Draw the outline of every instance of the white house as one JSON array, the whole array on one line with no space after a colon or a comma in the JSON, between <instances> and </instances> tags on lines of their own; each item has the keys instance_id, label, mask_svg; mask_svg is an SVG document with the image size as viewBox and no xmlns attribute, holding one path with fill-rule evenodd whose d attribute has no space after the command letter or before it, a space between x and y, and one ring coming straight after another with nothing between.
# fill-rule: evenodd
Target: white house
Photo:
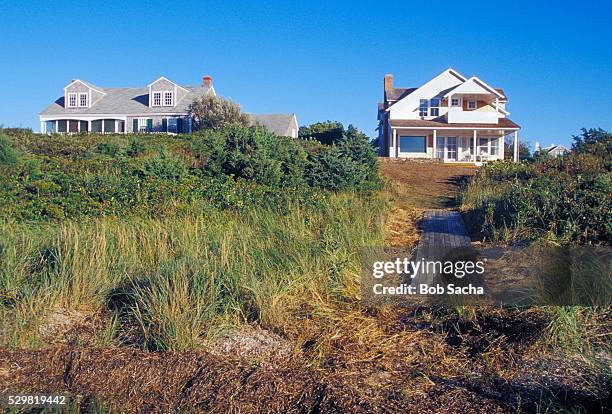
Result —
<instances>
[{"instance_id":1,"label":"white house","mask_svg":"<svg viewBox=\"0 0 612 414\"><path fill-rule=\"evenodd\" d=\"M507 97L502 89L492 87L477 77L466 78L454 69L450 68L417 88L394 88L393 83L393 75L387 74L384 78L384 101L378 105L379 135L380 156L394 158L420 158L439 159L445 162L480 162L500 159L504 159L504 138L512 133L514 144L514 160L518 162L518 132L521 127L508 118Z\"/></svg>"}]
</instances>

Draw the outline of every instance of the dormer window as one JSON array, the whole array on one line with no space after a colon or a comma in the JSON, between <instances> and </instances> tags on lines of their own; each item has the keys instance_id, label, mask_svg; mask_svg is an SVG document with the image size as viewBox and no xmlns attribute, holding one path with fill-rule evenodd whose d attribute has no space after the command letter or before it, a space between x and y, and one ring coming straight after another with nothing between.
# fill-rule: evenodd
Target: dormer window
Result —
<instances>
[{"instance_id":1,"label":"dormer window","mask_svg":"<svg viewBox=\"0 0 612 414\"><path fill-rule=\"evenodd\" d=\"M88 93L79 93L78 98L78 103L79 107L88 107Z\"/></svg>"},{"instance_id":2,"label":"dormer window","mask_svg":"<svg viewBox=\"0 0 612 414\"><path fill-rule=\"evenodd\" d=\"M161 97L162 93L160 92L153 92L153 97L152 106L161 106Z\"/></svg>"},{"instance_id":3,"label":"dormer window","mask_svg":"<svg viewBox=\"0 0 612 414\"><path fill-rule=\"evenodd\" d=\"M164 106L173 106L173 92L169 91L165 91L164 94Z\"/></svg>"},{"instance_id":4,"label":"dormer window","mask_svg":"<svg viewBox=\"0 0 612 414\"><path fill-rule=\"evenodd\" d=\"M468 109L471 110L475 110L477 106L476 101L474 100L469 100L468 103Z\"/></svg>"},{"instance_id":5,"label":"dormer window","mask_svg":"<svg viewBox=\"0 0 612 414\"><path fill-rule=\"evenodd\" d=\"M77 107L77 93L69 93L68 96L68 106L69 108L73 108Z\"/></svg>"},{"instance_id":6,"label":"dormer window","mask_svg":"<svg viewBox=\"0 0 612 414\"><path fill-rule=\"evenodd\" d=\"M460 106L460 99L458 98L452 98L451 101L451 106L456 107Z\"/></svg>"}]
</instances>

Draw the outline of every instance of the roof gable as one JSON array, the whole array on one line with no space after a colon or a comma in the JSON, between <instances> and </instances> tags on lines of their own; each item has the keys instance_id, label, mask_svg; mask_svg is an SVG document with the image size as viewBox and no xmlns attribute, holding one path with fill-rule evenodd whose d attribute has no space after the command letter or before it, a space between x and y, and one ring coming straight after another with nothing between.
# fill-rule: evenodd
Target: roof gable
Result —
<instances>
[{"instance_id":1,"label":"roof gable","mask_svg":"<svg viewBox=\"0 0 612 414\"><path fill-rule=\"evenodd\" d=\"M78 79L73 79L69 84L64 87L64 90L68 89L68 88L76 83L80 83L86 87L96 91L100 93L105 94L106 92L101 88L96 86L91 83Z\"/></svg>"},{"instance_id":2,"label":"roof gable","mask_svg":"<svg viewBox=\"0 0 612 414\"><path fill-rule=\"evenodd\" d=\"M483 81L475 76L473 76L460 85L448 92L444 97L447 97L453 94L492 94L500 98L504 98L504 95L500 93L495 89L491 87Z\"/></svg>"},{"instance_id":3,"label":"roof gable","mask_svg":"<svg viewBox=\"0 0 612 414\"><path fill-rule=\"evenodd\" d=\"M410 105L410 102L417 101L420 97L425 96L428 98L440 92L454 88L463 83L468 79L452 68L449 68L444 71L421 86L415 89L410 93L405 95L392 105L385 111L400 110L407 105Z\"/></svg>"},{"instance_id":4,"label":"roof gable","mask_svg":"<svg viewBox=\"0 0 612 414\"><path fill-rule=\"evenodd\" d=\"M189 91L185 88L170 80L164 76L159 77L159 78L147 85L148 88L150 88L157 83L161 81L169 82L170 83L174 85L175 87L180 88L186 92L188 92Z\"/></svg>"}]
</instances>

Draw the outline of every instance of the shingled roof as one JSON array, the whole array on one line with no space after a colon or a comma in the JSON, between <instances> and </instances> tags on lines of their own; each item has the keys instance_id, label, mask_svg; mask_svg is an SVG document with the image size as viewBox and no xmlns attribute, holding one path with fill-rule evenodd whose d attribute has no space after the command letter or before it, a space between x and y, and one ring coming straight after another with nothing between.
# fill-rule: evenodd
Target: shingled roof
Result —
<instances>
[{"instance_id":1,"label":"shingled roof","mask_svg":"<svg viewBox=\"0 0 612 414\"><path fill-rule=\"evenodd\" d=\"M392 127L419 128L438 128L442 129L447 128L471 128L512 129L519 129L520 126L507 118L500 118L498 124L472 123L459 123L450 124L441 120L431 120L411 119L391 120L390 122Z\"/></svg>"},{"instance_id":2,"label":"shingled roof","mask_svg":"<svg viewBox=\"0 0 612 414\"><path fill-rule=\"evenodd\" d=\"M76 108L67 108L65 104L63 96L59 98L53 103L41 112L40 115L86 115L107 114L136 115L170 113L186 113L193 100L210 92L213 87L201 86L183 86L188 92L178 101L174 107L149 107L149 91L148 87L133 88L102 88L80 81L88 86L98 90L105 94L94 104L87 108L80 107Z\"/></svg>"},{"instance_id":3,"label":"shingled roof","mask_svg":"<svg viewBox=\"0 0 612 414\"><path fill-rule=\"evenodd\" d=\"M249 114L250 121L252 126L258 125L262 126L267 130L279 136L292 136L292 122L295 116L294 112L289 114Z\"/></svg>"}]
</instances>

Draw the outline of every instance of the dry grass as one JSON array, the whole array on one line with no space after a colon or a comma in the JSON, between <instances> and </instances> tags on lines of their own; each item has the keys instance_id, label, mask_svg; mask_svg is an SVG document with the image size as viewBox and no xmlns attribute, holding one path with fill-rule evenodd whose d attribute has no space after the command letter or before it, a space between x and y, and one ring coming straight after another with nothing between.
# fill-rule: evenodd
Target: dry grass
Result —
<instances>
[{"instance_id":1,"label":"dry grass","mask_svg":"<svg viewBox=\"0 0 612 414\"><path fill-rule=\"evenodd\" d=\"M64 346L38 350L0 351L0 394L9 390L59 392L82 396L74 408L85 412L98 404L122 412L209 412L213 413L370 412L544 412L562 406L581 406L593 411L605 404L606 378L593 387L593 378L571 378L558 374L553 384L544 385L555 362L533 363L548 322L547 314L538 310L399 308L366 308L358 302L360 274L355 255L360 244L384 242L392 246L414 246L418 241L417 221L424 209L452 206L458 177L474 173L471 167L382 162L382 171L390 181L383 195L385 211L365 214L349 199L345 210L304 218L304 211L293 211L289 216L221 217L203 222L125 229L111 225L113 237L104 228L94 232L104 248L75 235L70 228L63 229L57 241L68 259L77 239L81 249L96 252L97 260L82 259L73 263L79 282L89 274L104 276L100 285L79 287L64 281L58 294L46 301L47 317L20 311L34 320L51 321L54 329L64 329L75 320L70 339L87 325L76 299L95 309L101 302L95 299L96 292L107 290L115 281L103 269L113 269L115 276L157 269L149 278L154 285L132 285L136 309L147 310L136 318L147 329L140 329L141 336L166 340L176 352L145 352L140 340L120 342L129 324L120 329L109 314L99 313L97 341L63 340ZM217 302L228 306L211 319L206 295L195 297L190 284L200 270L233 284L233 296ZM14 319L10 324L15 343L34 345L18 336L27 330ZM55 308L60 305L76 309L64 315ZM178 256L183 258L165 270L162 265ZM378 216L385 216L382 237L378 225ZM300 274L286 273L298 263ZM212 239L216 249L208 248ZM113 257L116 246L122 249Z\"/></svg>"}]
</instances>

